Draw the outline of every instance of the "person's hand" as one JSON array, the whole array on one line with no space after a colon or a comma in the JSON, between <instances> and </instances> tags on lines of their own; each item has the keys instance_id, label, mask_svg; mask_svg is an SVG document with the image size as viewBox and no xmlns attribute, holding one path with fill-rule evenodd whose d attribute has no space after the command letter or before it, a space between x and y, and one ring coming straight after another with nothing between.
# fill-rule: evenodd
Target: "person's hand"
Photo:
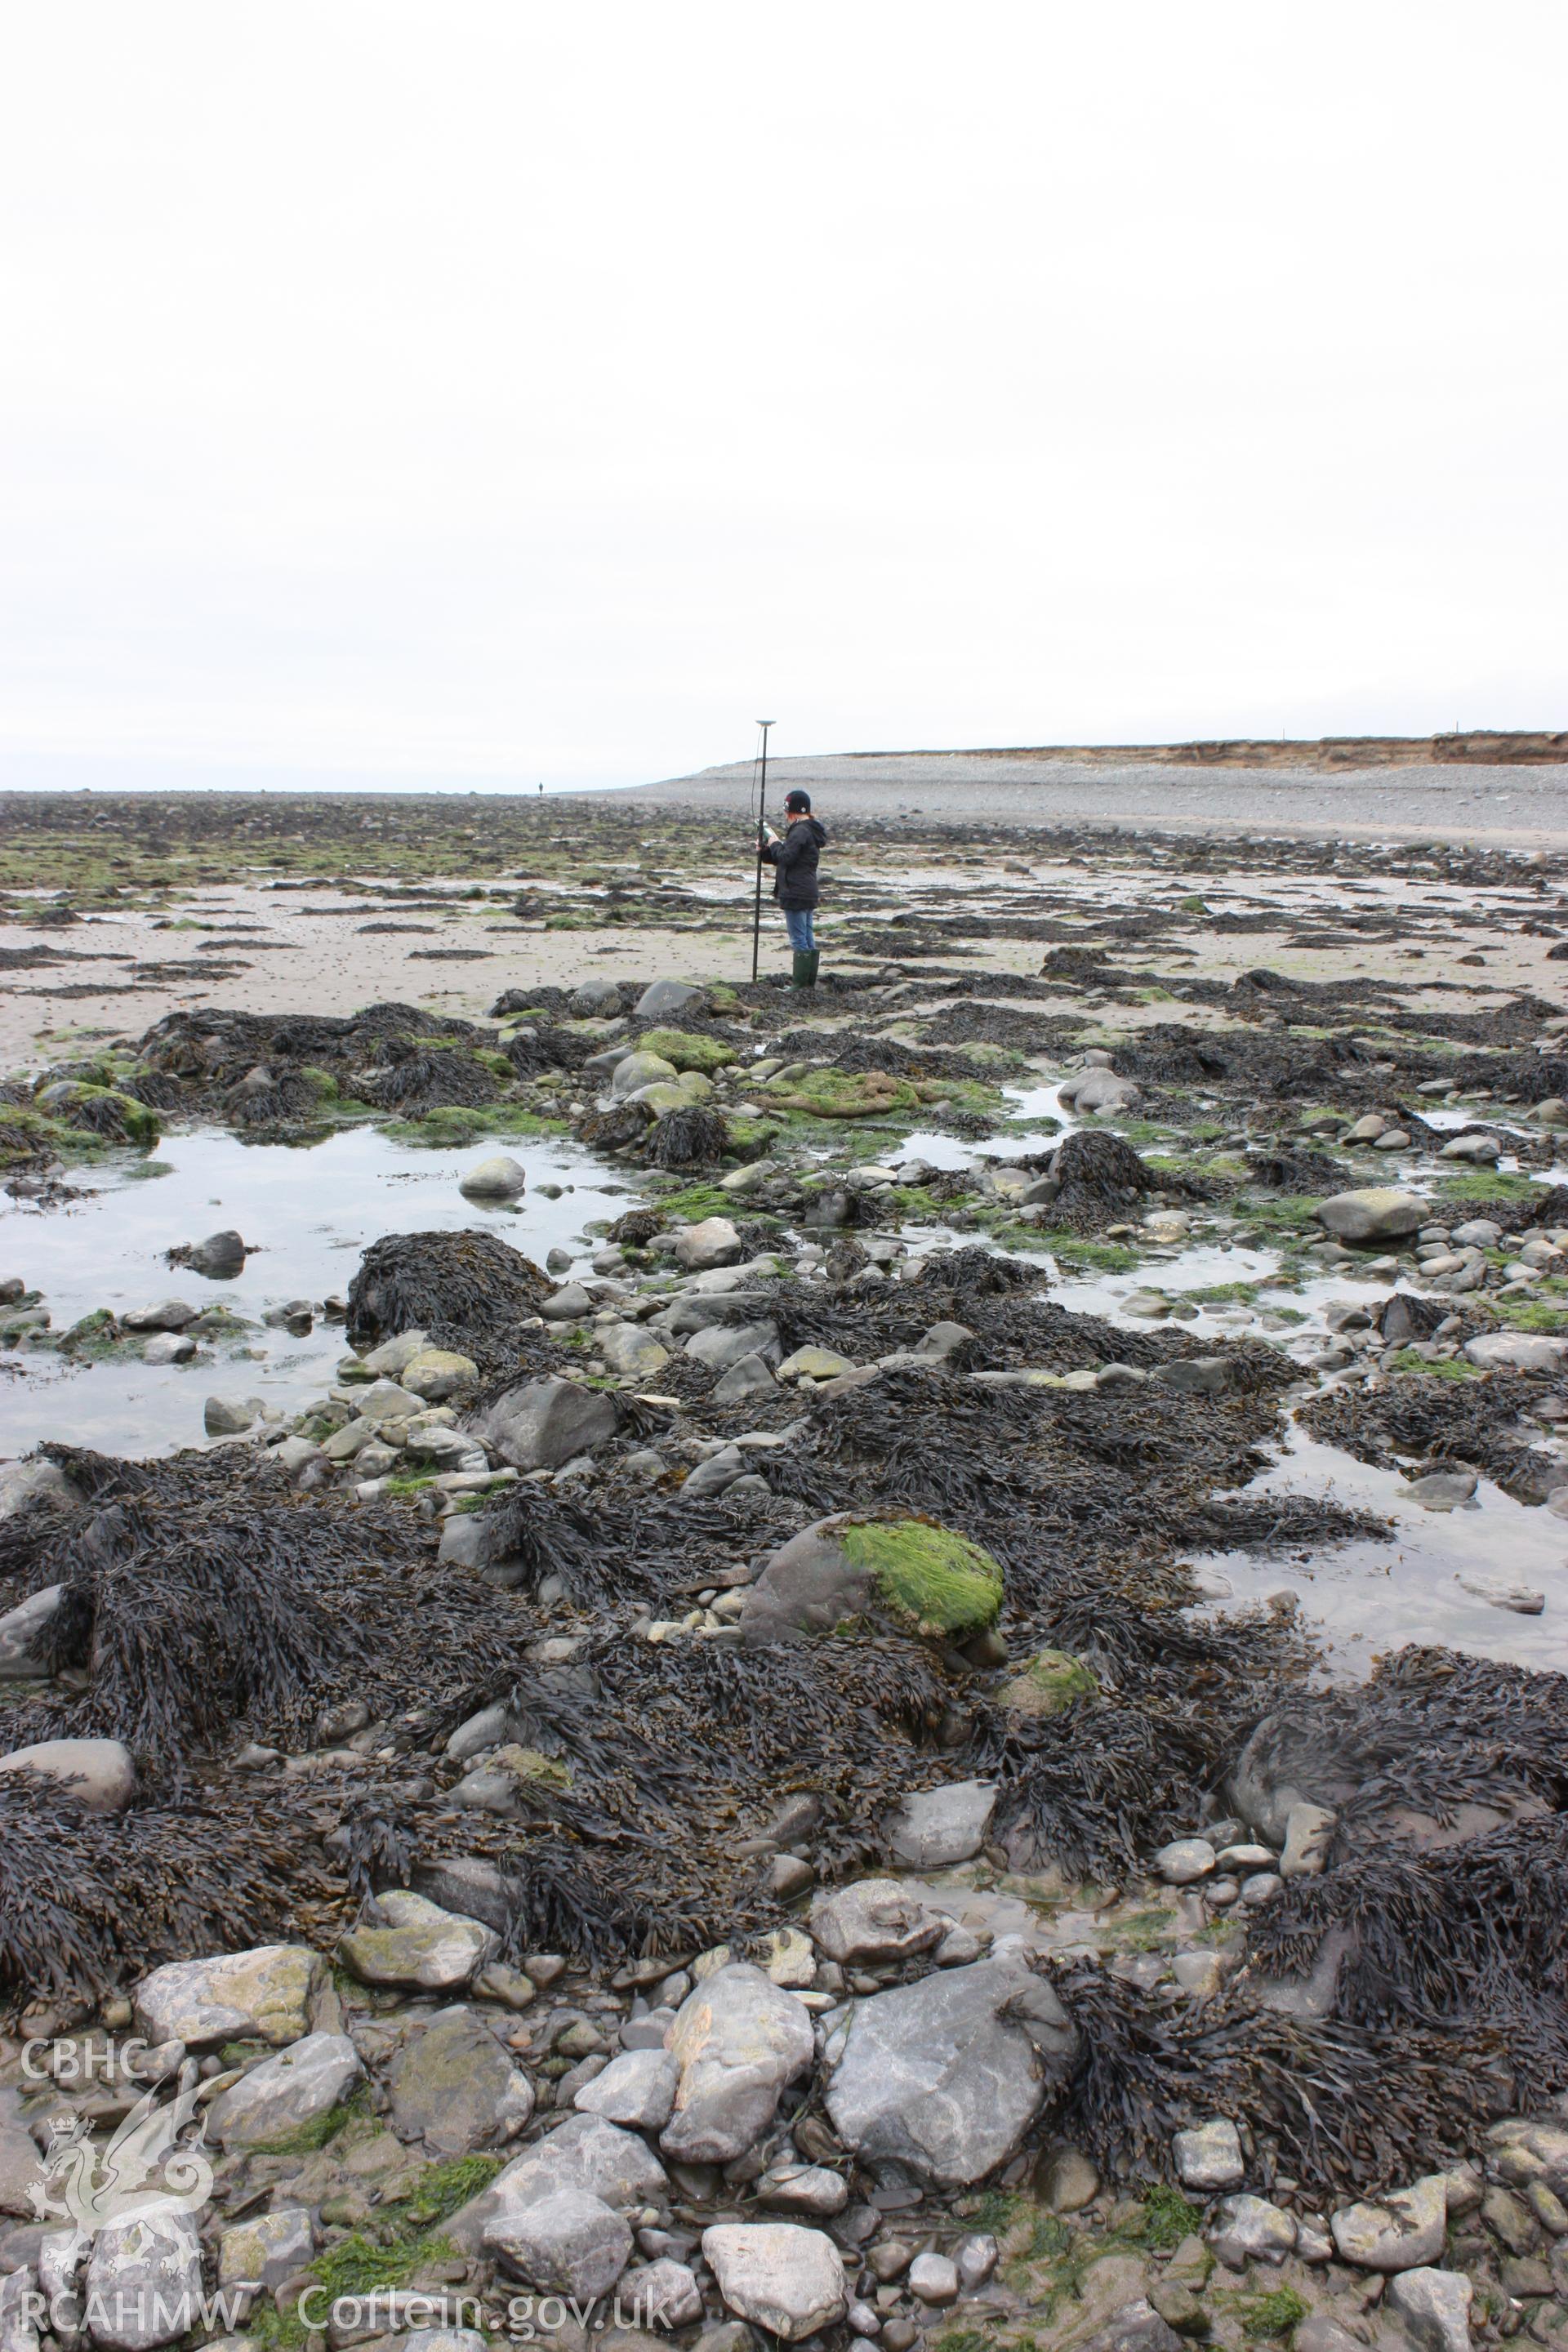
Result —
<instances>
[{"instance_id":1,"label":"person's hand","mask_svg":"<svg viewBox=\"0 0 1568 2352\"><path fill-rule=\"evenodd\" d=\"M764 825L763 829L765 839L769 844L776 844L780 837L771 826Z\"/></svg>"}]
</instances>

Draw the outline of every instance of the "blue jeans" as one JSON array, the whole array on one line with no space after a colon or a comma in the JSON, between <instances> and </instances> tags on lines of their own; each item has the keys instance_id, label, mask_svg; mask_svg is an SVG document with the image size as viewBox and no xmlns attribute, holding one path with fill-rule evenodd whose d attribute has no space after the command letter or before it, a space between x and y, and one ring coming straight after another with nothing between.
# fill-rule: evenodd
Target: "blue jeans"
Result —
<instances>
[{"instance_id":1,"label":"blue jeans","mask_svg":"<svg viewBox=\"0 0 1568 2352\"><path fill-rule=\"evenodd\" d=\"M798 952L809 952L815 950L814 929L815 908L782 908L791 947Z\"/></svg>"}]
</instances>

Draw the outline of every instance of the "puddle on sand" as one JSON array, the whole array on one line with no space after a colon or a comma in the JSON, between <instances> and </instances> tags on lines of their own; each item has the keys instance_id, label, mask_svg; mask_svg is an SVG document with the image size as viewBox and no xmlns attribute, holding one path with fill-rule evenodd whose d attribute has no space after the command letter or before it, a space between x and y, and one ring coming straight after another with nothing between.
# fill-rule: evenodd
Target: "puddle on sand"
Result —
<instances>
[{"instance_id":1,"label":"puddle on sand","mask_svg":"<svg viewBox=\"0 0 1568 2352\"><path fill-rule=\"evenodd\" d=\"M1329 1547L1320 1553L1258 1559L1239 1551L1194 1557L1205 1580L1218 1572L1235 1596L1211 1604L1220 1612L1288 1590L1297 1592L1304 1619L1324 1643L1332 1674L1359 1680L1370 1672L1375 1656L1412 1643L1431 1643L1538 1669L1568 1670L1568 1523L1542 1507L1524 1507L1483 1478L1473 1507L1431 1513L1411 1499L1403 1477L1317 1442L1293 1423L1282 1458L1243 1490L1250 1499L1270 1494L1305 1494L1376 1513L1394 1522L1392 1537ZM1460 1576L1500 1578L1545 1593L1544 1614L1529 1618L1497 1607L1462 1589Z\"/></svg>"},{"instance_id":2,"label":"puddle on sand","mask_svg":"<svg viewBox=\"0 0 1568 2352\"><path fill-rule=\"evenodd\" d=\"M315 1145L247 1144L221 1129L165 1135L153 1165L129 1155L79 1176L95 1193L69 1209L42 1213L0 1201L0 1272L41 1291L57 1333L100 1307L121 1311L175 1296L200 1308L221 1302L259 1327L263 1311L294 1298L344 1294L365 1245L388 1233L462 1228L493 1231L542 1265L551 1247L580 1248L584 1225L627 1206L625 1185L570 1140L495 1138L453 1150L410 1148L366 1126L342 1131ZM246 1336L259 1360L204 1346L190 1365L146 1366L133 1355L86 1364L47 1353L0 1353L0 1456L21 1455L44 1438L59 1438L138 1457L202 1442L205 1396L258 1397L290 1412L324 1391L345 1348L342 1324L319 1322L307 1339L263 1327ZM165 1249L232 1227L257 1249L235 1281L215 1281L162 1262ZM531 1184L515 1209L468 1202L457 1188L462 1171L498 1150L519 1160ZM552 1201L532 1188L548 1181L574 1188Z\"/></svg>"}]
</instances>

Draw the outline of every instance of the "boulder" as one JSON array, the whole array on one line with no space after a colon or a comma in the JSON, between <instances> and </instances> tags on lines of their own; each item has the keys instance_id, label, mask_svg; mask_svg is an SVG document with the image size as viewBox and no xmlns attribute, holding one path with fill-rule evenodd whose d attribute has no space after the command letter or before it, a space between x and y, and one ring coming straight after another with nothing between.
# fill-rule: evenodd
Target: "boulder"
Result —
<instances>
[{"instance_id":1,"label":"boulder","mask_svg":"<svg viewBox=\"0 0 1568 2352\"><path fill-rule=\"evenodd\" d=\"M771 1321L712 1324L693 1333L686 1341L684 1353L719 1372L753 1354L777 1357L781 1343L777 1326Z\"/></svg>"},{"instance_id":2,"label":"boulder","mask_svg":"<svg viewBox=\"0 0 1568 2352\"><path fill-rule=\"evenodd\" d=\"M478 2013L463 2004L455 2004L438 2011L409 2034L393 2058L386 2074L394 2128L405 2138L420 2138L435 2158L457 2158L515 2135L530 2121L535 2102L532 2085Z\"/></svg>"},{"instance_id":3,"label":"boulder","mask_svg":"<svg viewBox=\"0 0 1568 2352\"><path fill-rule=\"evenodd\" d=\"M1146 2297L1138 2297L1122 2305L1105 2326L1089 2336L1081 2352L1182 2352L1182 2339Z\"/></svg>"},{"instance_id":4,"label":"boulder","mask_svg":"<svg viewBox=\"0 0 1568 2352\"><path fill-rule=\"evenodd\" d=\"M1358 2267L1386 2273L1430 2265L1440 2256L1446 2240L1447 2190L1443 2175L1435 2174L1415 2181L1408 2189L1387 2192L1378 2200L1354 2203L1331 2216L1331 2231L1342 2260Z\"/></svg>"},{"instance_id":5,"label":"boulder","mask_svg":"<svg viewBox=\"0 0 1568 2352\"><path fill-rule=\"evenodd\" d=\"M184 2336L196 2325L197 2303L203 2289L200 2241L195 2216L189 2212L163 2209L148 2221L133 2219L102 2227L92 2239L84 2279L91 2339L106 2352L145 2352Z\"/></svg>"},{"instance_id":6,"label":"boulder","mask_svg":"<svg viewBox=\"0 0 1568 2352\"><path fill-rule=\"evenodd\" d=\"M26 1774L35 1780L52 1785L88 1813L121 1812L135 1795L136 1777L132 1755L120 1741L105 1738L64 1738L42 1741L0 1756L0 1774Z\"/></svg>"},{"instance_id":7,"label":"boulder","mask_svg":"<svg viewBox=\"0 0 1568 2352\"><path fill-rule=\"evenodd\" d=\"M1501 1368L1544 1373L1556 1373L1568 1355L1568 1340L1535 1334L1509 1331L1494 1331L1479 1335L1464 1343L1464 1355L1473 1364L1484 1370Z\"/></svg>"},{"instance_id":8,"label":"boulder","mask_svg":"<svg viewBox=\"0 0 1568 2352\"><path fill-rule=\"evenodd\" d=\"M609 1090L615 1099L624 1099L638 1093L647 1087L662 1082L672 1082L679 1076L674 1066L661 1055L634 1050L619 1058L610 1075Z\"/></svg>"},{"instance_id":9,"label":"boulder","mask_svg":"<svg viewBox=\"0 0 1568 2352\"><path fill-rule=\"evenodd\" d=\"M164 1333L154 1334L145 1341L142 1350L142 1360L151 1365L161 1365L191 1361L196 1354L196 1340L189 1334Z\"/></svg>"},{"instance_id":10,"label":"boulder","mask_svg":"<svg viewBox=\"0 0 1568 2352\"><path fill-rule=\"evenodd\" d=\"M367 1905L365 1920L344 1935L339 1945L339 1957L353 1974L369 1984L440 1991L461 1990L498 1954L500 1939L494 1931L477 1919L446 1912L422 1895L392 1889Z\"/></svg>"},{"instance_id":11,"label":"boulder","mask_svg":"<svg viewBox=\"0 0 1568 2352\"><path fill-rule=\"evenodd\" d=\"M527 1175L521 1164L510 1155L500 1154L482 1160L466 1171L459 1181L459 1190L468 1197L482 1199L513 1199L526 1190Z\"/></svg>"},{"instance_id":12,"label":"boulder","mask_svg":"<svg viewBox=\"0 0 1568 2352\"><path fill-rule=\"evenodd\" d=\"M566 1381L552 1378L521 1383L505 1392L464 1425L505 1463L523 1472L540 1468L557 1468L582 1454L590 1454L617 1433L619 1412L611 1396Z\"/></svg>"},{"instance_id":13,"label":"boulder","mask_svg":"<svg viewBox=\"0 0 1568 2352\"><path fill-rule=\"evenodd\" d=\"M0 1471L0 1518L6 1517L36 1499L70 1500L73 1492L61 1468L47 1459L31 1458L5 1465Z\"/></svg>"},{"instance_id":14,"label":"boulder","mask_svg":"<svg viewBox=\"0 0 1568 2352\"><path fill-rule=\"evenodd\" d=\"M542 1304L540 1312L547 1321L563 1322L584 1319L595 1311L597 1300L581 1283L568 1282L550 1295Z\"/></svg>"},{"instance_id":15,"label":"boulder","mask_svg":"<svg viewBox=\"0 0 1568 2352\"><path fill-rule=\"evenodd\" d=\"M315 2030L334 2029L341 2021L327 1961L306 1946L277 1944L165 1965L152 1972L136 1990L132 2002L137 2031L151 2043L180 2041L195 2048L241 2039L264 2041L274 2047L286 2047Z\"/></svg>"},{"instance_id":16,"label":"boulder","mask_svg":"<svg viewBox=\"0 0 1568 2352\"><path fill-rule=\"evenodd\" d=\"M1227 2118L1214 2118L1200 2126L1177 2133L1173 2139L1173 2157L1181 2185L1207 2192L1236 2189L1245 2178L1246 2168L1237 2125Z\"/></svg>"},{"instance_id":17,"label":"boulder","mask_svg":"<svg viewBox=\"0 0 1568 2352\"><path fill-rule=\"evenodd\" d=\"M37 1678L47 1672L46 1657L61 1607L65 1586L57 1583L41 1588L0 1616L0 1683Z\"/></svg>"},{"instance_id":18,"label":"boulder","mask_svg":"<svg viewBox=\"0 0 1568 2352\"><path fill-rule=\"evenodd\" d=\"M486 2231L486 2244L501 2254L509 2265L540 2290L591 2302L611 2291L629 2261L633 2246L632 2231L624 2214L585 2189L566 2188L500 2217Z\"/></svg>"},{"instance_id":19,"label":"boulder","mask_svg":"<svg viewBox=\"0 0 1568 2352\"><path fill-rule=\"evenodd\" d=\"M182 1254L181 1262L194 1271L212 1279L232 1279L243 1272L247 1254L247 1246L238 1232L229 1229L213 1234L195 1244L188 1245Z\"/></svg>"},{"instance_id":20,"label":"boulder","mask_svg":"<svg viewBox=\"0 0 1568 2352\"><path fill-rule=\"evenodd\" d=\"M359 1376L396 1380L407 1365L429 1346L428 1334L422 1329L412 1329L382 1342L359 1360ZM345 1366L342 1376L348 1378L349 1372Z\"/></svg>"},{"instance_id":21,"label":"boulder","mask_svg":"<svg viewBox=\"0 0 1568 2352\"><path fill-rule=\"evenodd\" d=\"M181 1331L197 1317L198 1309L183 1299L170 1298L125 1311L117 1318L123 1330L138 1332Z\"/></svg>"},{"instance_id":22,"label":"boulder","mask_svg":"<svg viewBox=\"0 0 1568 2352\"><path fill-rule=\"evenodd\" d=\"M712 1392L713 1402L722 1404L739 1402L748 1396L774 1389L777 1384L765 1356L759 1352L748 1354L730 1365L716 1381Z\"/></svg>"},{"instance_id":23,"label":"boulder","mask_svg":"<svg viewBox=\"0 0 1568 2352\"><path fill-rule=\"evenodd\" d=\"M788 2342L796 2342L841 2318L847 2301L844 2269L836 2244L824 2232L794 2223L730 2224L710 2227L702 2233L702 2253L713 2273L725 2305L741 2318Z\"/></svg>"},{"instance_id":24,"label":"boulder","mask_svg":"<svg viewBox=\"0 0 1568 2352\"><path fill-rule=\"evenodd\" d=\"M795 1350L778 1365L778 1376L781 1381L808 1380L824 1381L837 1379L858 1369L853 1360L831 1349L805 1344Z\"/></svg>"},{"instance_id":25,"label":"boulder","mask_svg":"<svg viewBox=\"0 0 1568 2352\"><path fill-rule=\"evenodd\" d=\"M224 2229L218 2242L219 2285L246 2284L272 2291L308 2266L314 2251L315 2234L310 2210L304 2208L286 2208L257 2215Z\"/></svg>"},{"instance_id":26,"label":"boulder","mask_svg":"<svg viewBox=\"0 0 1568 2352\"><path fill-rule=\"evenodd\" d=\"M1295 2248L1298 2232L1296 2218L1270 2201L1251 2194L1222 2197L1208 2241L1216 2256L1230 2269L1241 2271L1254 2259L1278 2266Z\"/></svg>"},{"instance_id":27,"label":"boulder","mask_svg":"<svg viewBox=\"0 0 1568 2352\"><path fill-rule=\"evenodd\" d=\"M889 1878L871 1878L816 1895L810 1913L810 1930L813 1940L830 1960L847 1965L903 1958L933 1948L943 1940L952 1925L951 1918L926 1904L923 1888Z\"/></svg>"},{"instance_id":28,"label":"boulder","mask_svg":"<svg viewBox=\"0 0 1568 2352\"><path fill-rule=\"evenodd\" d=\"M1356 1783L1343 1772L1312 1725L1270 1715L1261 1720L1251 1734L1226 1783L1227 1799L1239 1815L1272 1846L1283 1846L1292 1809L1304 1801L1337 1811L1355 1793Z\"/></svg>"},{"instance_id":29,"label":"boulder","mask_svg":"<svg viewBox=\"0 0 1568 2352\"><path fill-rule=\"evenodd\" d=\"M1471 2281L1465 2273L1419 2265L1392 2278L1387 2294L1388 2305L1396 2313L1421 2352L1470 2352L1469 2313L1473 2290Z\"/></svg>"},{"instance_id":30,"label":"boulder","mask_svg":"<svg viewBox=\"0 0 1568 2352\"><path fill-rule=\"evenodd\" d=\"M984 1843L996 1797L996 1783L985 1780L968 1780L907 1796L891 1820L888 1834L889 1853L894 1861L915 1870L942 1869L973 1859Z\"/></svg>"},{"instance_id":31,"label":"boulder","mask_svg":"<svg viewBox=\"0 0 1568 2352\"><path fill-rule=\"evenodd\" d=\"M669 2121L681 2073L680 2062L669 2050L649 2048L624 2052L574 2094L574 2105L579 2111L601 2116L612 2123L658 2132Z\"/></svg>"},{"instance_id":32,"label":"boulder","mask_svg":"<svg viewBox=\"0 0 1568 2352\"><path fill-rule=\"evenodd\" d=\"M1428 1217L1427 1206L1414 1195L1395 1188L1377 1187L1347 1191L1319 1201L1312 1214L1333 1237L1346 1243L1368 1243L1402 1239L1416 1232Z\"/></svg>"},{"instance_id":33,"label":"boulder","mask_svg":"<svg viewBox=\"0 0 1568 2352\"><path fill-rule=\"evenodd\" d=\"M364 2071L352 2042L342 2033L313 2032L248 2071L212 2104L210 2129L226 2150L266 2148L288 2144L300 2131L339 2105Z\"/></svg>"},{"instance_id":34,"label":"boulder","mask_svg":"<svg viewBox=\"0 0 1568 2352\"><path fill-rule=\"evenodd\" d=\"M647 1021L661 1020L679 1013L705 997L706 992L696 984L671 979L656 980L642 992L634 1009L637 1019Z\"/></svg>"},{"instance_id":35,"label":"boulder","mask_svg":"<svg viewBox=\"0 0 1568 2352\"><path fill-rule=\"evenodd\" d=\"M658 2201L668 2192L664 2169L641 2138L592 2114L577 2114L514 2158L489 2187L451 2217L444 2231L460 2251L471 2254L490 2241L490 2230L504 2228L508 2218L564 2189L583 2189L619 2210Z\"/></svg>"},{"instance_id":36,"label":"boulder","mask_svg":"<svg viewBox=\"0 0 1568 2352\"><path fill-rule=\"evenodd\" d=\"M1216 1864L1215 1849L1208 1840L1197 1837L1174 1840L1160 1849L1152 1858L1152 1866L1167 1884L1184 1885L1212 1874Z\"/></svg>"},{"instance_id":37,"label":"boulder","mask_svg":"<svg viewBox=\"0 0 1568 2352\"><path fill-rule=\"evenodd\" d=\"M1002 1570L993 1558L967 1538L920 1519L860 1520L840 1515L808 1527L773 1553L762 1575L748 1591L740 1625L748 1644L790 1640L826 1632L868 1612L887 1616L906 1632L963 1643L994 1622L1003 1599Z\"/></svg>"},{"instance_id":38,"label":"boulder","mask_svg":"<svg viewBox=\"0 0 1568 2352\"><path fill-rule=\"evenodd\" d=\"M687 1272L697 1272L736 1265L743 1255L743 1244L731 1221L714 1215L685 1227L676 1235L675 1255L679 1265Z\"/></svg>"},{"instance_id":39,"label":"boulder","mask_svg":"<svg viewBox=\"0 0 1568 2352\"><path fill-rule=\"evenodd\" d=\"M666 2036L666 2046L680 2069L671 2118L660 2137L666 2154L683 2162L727 2162L747 2152L770 2125L785 2084L808 2069L816 2050L810 2013L794 1994L774 1984L763 1970L747 1963L732 1963L711 1973L687 1996Z\"/></svg>"},{"instance_id":40,"label":"boulder","mask_svg":"<svg viewBox=\"0 0 1568 2352\"><path fill-rule=\"evenodd\" d=\"M665 2256L623 2277L617 2299L622 2308L631 2311L635 2326L659 2337L660 2332L683 2327L702 2318L702 2297L695 2274L688 2264ZM632 2352L622 2338L621 2352Z\"/></svg>"},{"instance_id":41,"label":"boulder","mask_svg":"<svg viewBox=\"0 0 1568 2352\"><path fill-rule=\"evenodd\" d=\"M618 983L606 976L592 976L578 985L568 1001L568 1012L577 1019L617 1017L621 1011L621 991Z\"/></svg>"},{"instance_id":42,"label":"boulder","mask_svg":"<svg viewBox=\"0 0 1568 2352\"><path fill-rule=\"evenodd\" d=\"M205 1433L210 1436L240 1434L251 1428L257 1420L257 1408L248 1402L220 1397L215 1394L205 1399L203 1418Z\"/></svg>"},{"instance_id":43,"label":"boulder","mask_svg":"<svg viewBox=\"0 0 1568 2352\"><path fill-rule=\"evenodd\" d=\"M1065 1081L1058 1091L1062 1105L1082 1114L1130 1108L1141 1099L1141 1089L1135 1081L1101 1068L1091 1068L1082 1075Z\"/></svg>"},{"instance_id":44,"label":"boulder","mask_svg":"<svg viewBox=\"0 0 1568 2352\"><path fill-rule=\"evenodd\" d=\"M868 2165L894 2163L946 2189L980 2180L1014 2154L1051 2086L1064 2085L1078 2053L1078 2036L1052 1989L1019 1962L1004 1958L948 1969L861 2001L833 2027L826 2046L828 2114L840 2140Z\"/></svg>"},{"instance_id":45,"label":"boulder","mask_svg":"<svg viewBox=\"0 0 1568 2352\"><path fill-rule=\"evenodd\" d=\"M1008 1712L1029 1717L1049 1717L1065 1711L1080 1699L1099 1696L1099 1678L1084 1662L1058 1650L1043 1649L997 1688L994 1703Z\"/></svg>"},{"instance_id":46,"label":"boulder","mask_svg":"<svg viewBox=\"0 0 1568 2352\"><path fill-rule=\"evenodd\" d=\"M408 1361L400 1377L401 1386L418 1399L433 1403L442 1401L479 1380L479 1367L469 1357L457 1351L427 1347Z\"/></svg>"},{"instance_id":47,"label":"boulder","mask_svg":"<svg viewBox=\"0 0 1568 2352\"><path fill-rule=\"evenodd\" d=\"M595 1334L595 1345L611 1371L623 1375L645 1378L661 1369L669 1360L669 1352L650 1331L637 1323L621 1323L604 1328Z\"/></svg>"}]
</instances>

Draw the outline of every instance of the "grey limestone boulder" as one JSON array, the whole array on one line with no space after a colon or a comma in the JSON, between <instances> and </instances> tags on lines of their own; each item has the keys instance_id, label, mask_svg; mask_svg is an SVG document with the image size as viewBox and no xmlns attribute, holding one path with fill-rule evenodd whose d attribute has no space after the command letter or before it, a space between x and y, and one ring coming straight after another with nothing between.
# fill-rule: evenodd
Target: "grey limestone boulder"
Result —
<instances>
[{"instance_id":1,"label":"grey limestone boulder","mask_svg":"<svg viewBox=\"0 0 1568 2352\"><path fill-rule=\"evenodd\" d=\"M747 2152L771 2123L785 2084L811 2066L815 2045L810 2014L799 2000L750 1963L731 1963L702 1979L684 2000L667 2035L667 2048L679 2068L672 2116L660 2138L666 2154L687 2162L727 2162Z\"/></svg>"},{"instance_id":2,"label":"grey limestone boulder","mask_svg":"<svg viewBox=\"0 0 1568 2352\"><path fill-rule=\"evenodd\" d=\"M944 2189L979 2180L1013 2154L1051 2089L1065 2084L1078 2051L1077 2034L1051 1988L1018 1962L1001 1958L949 1969L859 2002L828 2036L826 2106L838 2137L867 2164L896 2163Z\"/></svg>"},{"instance_id":3,"label":"grey limestone boulder","mask_svg":"<svg viewBox=\"0 0 1568 2352\"><path fill-rule=\"evenodd\" d=\"M521 1471L557 1467L583 1454L590 1454L615 1435L620 1423L617 1407L608 1394L554 1378L524 1382L510 1390L466 1423L467 1428L505 1463Z\"/></svg>"},{"instance_id":4,"label":"grey limestone boulder","mask_svg":"<svg viewBox=\"0 0 1568 2352\"><path fill-rule=\"evenodd\" d=\"M295 2134L338 2105L361 2077L363 2070L353 2042L343 2033L315 2032L304 2037L248 2071L213 2103L210 2129L226 2149L259 2149L287 2142Z\"/></svg>"},{"instance_id":5,"label":"grey limestone boulder","mask_svg":"<svg viewBox=\"0 0 1568 2352\"><path fill-rule=\"evenodd\" d=\"M440 2011L408 2034L391 2061L386 2078L394 2126L402 2137L421 2139L433 2157L456 2158L510 2137L527 2125L535 2106L532 2085L476 2011L459 2002Z\"/></svg>"},{"instance_id":6,"label":"grey limestone boulder","mask_svg":"<svg viewBox=\"0 0 1568 2352\"><path fill-rule=\"evenodd\" d=\"M135 1990L133 2004L137 2031L153 2043L179 2040L196 2049L231 2040L259 2039L279 2048L292 2043L317 2028L334 2031L341 2018L326 1960L310 1948L297 1945L268 1945L244 1951L168 1964L152 1972Z\"/></svg>"}]
</instances>

